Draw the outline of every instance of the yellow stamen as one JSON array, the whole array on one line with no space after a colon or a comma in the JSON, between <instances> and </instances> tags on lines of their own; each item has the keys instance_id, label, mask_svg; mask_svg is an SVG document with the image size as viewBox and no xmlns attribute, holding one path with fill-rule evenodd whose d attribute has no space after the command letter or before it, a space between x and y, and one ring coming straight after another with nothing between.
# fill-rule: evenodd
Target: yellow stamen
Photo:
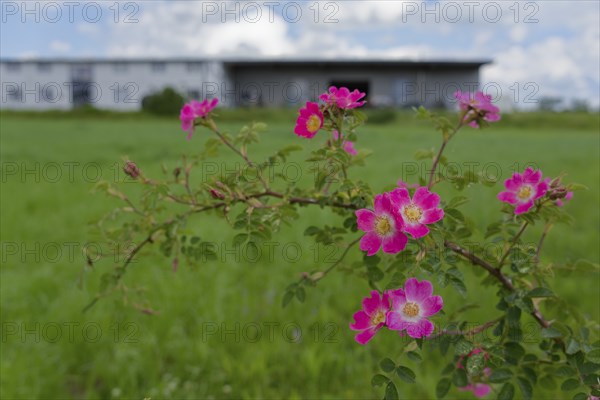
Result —
<instances>
[{"instance_id":1,"label":"yellow stamen","mask_svg":"<svg viewBox=\"0 0 600 400\"><path fill-rule=\"evenodd\" d=\"M312 133L316 132L320 127L321 123L321 122L320 118L316 115L311 115L308 119L306 125L307 130Z\"/></svg>"},{"instance_id":2,"label":"yellow stamen","mask_svg":"<svg viewBox=\"0 0 600 400\"><path fill-rule=\"evenodd\" d=\"M381 310L380 310L375 314L373 315L371 321L373 325L377 325L381 323L385 322L386 317L385 313Z\"/></svg>"},{"instance_id":3,"label":"yellow stamen","mask_svg":"<svg viewBox=\"0 0 600 400\"><path fill-rule=\"evenodd\" d=\"M532 187L528 185L526 185L519 189L517 195L521 200L527 199L531 196L532 192Z\"/></svg>"},{"instance_id":4,"label":"yellow stamen","mask_svg":"<svg viewBox=\"0 0 600 400\"><path fill-rule=\"evenodd\" d=\"M412 224L420 222L423 212L421 208L411 203L403 209L403 214L406 220Z\"/></svg>"},{"instance_id":5,"label":"yellow stamen","mask_svg":"<svg viewBox=\"0 0 600 400\"><path fill-rule=\"evenodd\" d=\"M420 310L419 306L415 303L411 302L407 302L404 306L402 311L404 315L408 316L409 317L414 317L418 315Z\"/></svg>"},{"instance_id":6,"label":"yellow stamen","mask_svg":"<svg viewBox=\"0 0 600 400\"><path fill-rule=\"evenodd\" d=\"M380 236L384 236L388 234L392 231L392 226L388 216L380 216L376 218L374 230Z\"/></svg>"}]
</instances>

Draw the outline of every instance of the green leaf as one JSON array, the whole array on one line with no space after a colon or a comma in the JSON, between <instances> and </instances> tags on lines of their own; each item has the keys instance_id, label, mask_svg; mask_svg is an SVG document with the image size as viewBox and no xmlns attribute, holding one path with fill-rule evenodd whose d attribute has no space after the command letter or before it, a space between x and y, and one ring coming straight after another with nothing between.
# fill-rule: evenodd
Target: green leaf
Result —
<instances>
[{"instance_id":1,"label":"green leaf","mask_svg":"<svg viewBox=\"0 0 600 400\"><path fill-rule=\"evenodd\" d=\"M290 291L289 291L285 293L285 294L282 301L282 307L286 307L291 301L294 297L294 292Z\"/></svg>"},{"instance_id":2,"label":"green leaf","mask_svg":"<svg viewBox=\"0 0 600 400\"><path fill-rule=\"evenodd\" d=\"M571 355L572 355L576 353L580 350L580 345L578 341L573 338L571 338L568 343L566 350L566 354Z\"/></svg>"},{"instance_id":3,"label":"green leaf","mask_svg":"<svg viewBox=\"0 0 600 400\"><path fill-rule=\"evenodd\" d=\"M439 381L438 382L436 386L436 396L439 400L445 397L449 391L450 387L451 387L451 383L450 379L446 378L444 378Z\"/></svg>"},{"instance_id":4,"label":"green leaf","mask_svg":"<svg viewBox=\"0 0 600 400\"><path fill-rule=\"evenodd\" d=\"M422 358L420 354L414 351L410 351L406 353L406 354L408 358L415 362L421 362L422 360Z\"/></svg>"},{"instance_id":5,"label":"green leaf","mask_svg":"<svg viewBox=\"0 0 600 400\"><path fill-rule=\"evenodd\" d=\"M517 380L521 391L525 400L531 400L533 393L533 389L531 385L527 379L518 376Z\"/></svg>"},{"instance_id":6,"label":"green leaf","mask_svg":"<svg viewBox=\"0 0 600 400\"><path fill-rule=\"evenodd\" d=\"M456 387L463 387L467 385L468 383L468 378L466 373L464 369L456 369L453 374L453 382Z\"/></svg>"},{"instance_id":7,"label":"green leaf","mask_svg":"<svg viewBox=\"0 0 600 400\"><path fill-rule=\"evenodd\" d=\"M508 342L504 344L505 350L505 356L508 361L512 361L515 365L525 354L525 350L519 343L513 342Z\"/></svg>"},{"instance_id":8,"label":"green leaf","mask_svg":"<svg viewBox=\"0 0 600 400\"><path fill-rule=\"evenodd\" d=\"M416 379L416 375L410 368L403 366L399 366L396 370L398 377L406 382L411 384L415 383Z\"/></svg>"},{"instance_id":9,"label":"green leaf","mask_svg":"<svg viewBox=\"0 0 600 400\"><path fill-rule=\"evenodd\" d=\"M557 338L562 337L562 333L556 329L552 327L548 327L550 328L543 328L541 332L541 336L544 338Z\"/></svg>"},{"instance_id":10,"label":"green leaf","mask_svg":"<svg viewBox=\"0 0 600 400\"><path fill-rule=\"evenodd\" d=\"M377 374L372 377L371 383L373 387L378 387L389 382L390 380L389 378L384 375L380 374Z\"/></svg>"},{"instance_id":11,"label":"green leaf","mask_svg":"<svg viewBox=\"0 0 600 400\"><path fill-rule=\"evenodd\" d=\"M548 297L554 297L554 293L549 289L544 287L536 287L527 294L527 297L535 298Z\"/></svg>"},{"instance_id":12,"label":"green leaf","mask_svg":"<svg viewBox=\"0 0 600 400\"><path fill-rule=\"evenodd\" d=\"M468 341L463 338L462 338L457 342L455 344L455 354L458 355L466 355L470 353L474 348L473 344L469 341Z\"/></svg>"},{"instance_id":13,"label":"green leaf","mask_svg":"<svg viewBox=\"0 0 600 400\"><path fill-rule=\"evenodd\" d=\"M599 369L600 369L600 365L595 363L589 362L584 362L579 368L580 372L585 375L593 373Z\"/></svg>"},{"instance_id":14,"label":"green leaf","mask_svg":"<svg viewBox=\"0 0 600 400\"><path fill-rule=\"evenodd\" d=\"M454 277L450 277L450 282L452 286L462 297L466 297L467 293L467 289L463 281L458 278Z\"/></svg>"},{"instance_id":15,"label":"green leaf","mask_svg":"<svg viewBox=\"0 0 600 400\"><path fill-rule=\"evenodd\" d=\"M576 389L580 386L580 384L579 380L575 379L568 379L562 383L561 388L562 391L570 391Z\"/></svg>"},{"instance_id":16,"label":"green leaf","mask_svg":"<svg viewBox=\"0 0 600 400\"><path fill-rule=\"evenodd\" d=\"M497 400L512 400L514 396L515 392L515 388L513 384L506 382L502 387L498 395Z\"/></svg>"},{"instance_id":17,"label":"green leaf","mask_svg":"<svg viewBox=\"0 0 600 400\"><path fill-rule=\"evenodd\" d=\"M394 383L390 381L386 387L385 395L384 399L387 400L398 400L398 394L397 389Z\"/></svg>"},{"instance_id":18,"label":"green leaf","mask_svg":"<svg viewBox=\"0 0 600 400\"><path fill-rule=\"evenodd\" d=\"M588 353L587 354L587 358L591 361L596 363L600 363L600 349L596 349L594 350L593 350Z\"/></svg>"},{"instance_id":19,"label":"green leaf","mask_svg":"<svg viewBox=\"0 0 600 400\"><path fill-rule=\"evenodd\" d=\"M483 369L485 361L483 352L475 355L470 356L467 361L466 369L469 376L475 376L480 374Z\"/></svg>"},{"instance_id":20,"label":"green leaf","mask_svg":"<svg viewBox=\"0 0 600 400\"><path fill-rule=\"evenodd\" d=\"M298 300L302 303L305 301L305 290L303 287L299 287L296 292L296 296Z\"/></svg>"},{"instance_id":21,"label":"green leaf","mask_svg":"<svg viewBox=\"0 0 600 400\"><path fill-rule=\"evenodd\" d=\"M566 377L573 376L576 374L576 370L570 367L565 365L558 368L555 373L556 373L557 376Z\"/></svg>"},{"instance_id":22,"label":"green leaf","mask_svg":"<svg viewBox=\"0 0 600 400\"><path fill-rule=\"evenodd\" d=\"M589 398L587 394L585 393L580 392L575 395L572 400L588 400Z\"/></svg>"},{"instance_id":23,"label":"green leaf","mask_svg":"<svg viewBox=\"0 0 600 400\"><path fill-rule=\"evenodd\" d=\"M396 367L394 361L389 358L385 358L380 361L380 366L383 371L387 373L392 372Z\"/></svg>"},{"instance_id":24,"label":"green leaf","mask_svg":"<svg viewBox=\"0 0 600 400\"><path fill-rule=\"evenodd\" d=\"M511 379L513 375L512 371L511 371L507 369L495 369L489 377L489 381L492 383L502 383L507 381Z\"/></svg>"}]
</instances>

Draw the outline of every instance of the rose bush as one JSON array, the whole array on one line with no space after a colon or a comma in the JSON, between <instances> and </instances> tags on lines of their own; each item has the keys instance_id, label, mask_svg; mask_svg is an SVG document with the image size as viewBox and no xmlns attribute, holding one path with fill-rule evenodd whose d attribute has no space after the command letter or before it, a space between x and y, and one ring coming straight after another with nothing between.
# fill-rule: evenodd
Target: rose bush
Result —
<instances>
[{"instance_id":1,"label":"rose bush","mask_svg":"<svg viewBox=\"0 0 600 400\"><path fill-rule=\"evenodd\" d=\"M565 391L578 390L573 399L582 400L599 396L600 343L590 329L596 322L583 319L554 294L547 278L551 267L539 262L545 238L554 225L571 220L563 205L581 185L562 182L562 177L543 177L542 171L529 168L507 179L496 204L489 204L490 214L499 209L498 217L489 221L484 241L473 241L473 224L459 208L470 200L461 194L443 199L433 189L440 183L450 184L457 192L474 185L494 186L495 182L484 175L471 172L448 179L437 170L440 165L449 165L443 150L462 128L484 128L500 119L500 111L484 93L456 93L459 109L454 121L419 107L417 116L432 123L443 139L437 152L419 152L419 158L432 160L428 179L410 183L399 181L395 188L376 194L353 168L363 164L368 154L355 147L367 117L358 109L365 104L365 93L332 87L315 102L308 102L301 108L288 145L260 162L252 159L247 148L258 141L265 124L257 123L244 127L235 138L219 130L215 111L218 100L191 101L180 112L181 127L190 140L196 128L203 127L215 137L200 137L205 149L191 158L184 158L168 180L148 178L133 161L127 161L123 170L144 188L140 203L136 205L117 185L104 182L97 186L124 202L124 206L109 214L107 221L125 213L121 228L104 231L115 240L135 244L121 265L103 275L100 292L85 309L89 308L101 298L117 292L132 296L123 278L130 263L142 248L157 242L176 270L181 258L191 263L212 250L196 237L188 238L183 229L190 216L210 212L225 218L237 233L232 240L239 247L269 239L281 229L298 229L299 207L316 206L341 216L341 226L308 226L303 231L321 244L334 244L344 250L334 264L304 273L286 288L281 301L285 308L293 299L304 302L307 290L332 273L352 250L365 252L358 276L369 282L371 293L343 293L347 300L362 304L362 309L348 318L350 330L356 331L355 341L366 346L382 328L397 332L398 344L380 364L382 371L371 378L373 386L382 386L386 399L398 398L398 382L410 384L417 380L415 372L405 365L404 359L422 360L421 350L428 347L438 350L449 363L430 372L441 375L436 388L437 398L444 398L453 386L480 398L493 394L500 399L512 399L519 390L523 399L535 398L535 385L560 385ZM486 273L482 282L497 299L495 310L489 310L490 319L474 327L459 318L462 310L447 310L435 287L453 286L457 296L467 296L463 276L475 268ZM281 174L269 177L264 173L271 164L286 161L292 151L301 151L300 140L317 140L321 145L308 156L316 176L312 187L301 188ZM214 178L197 187L190 184L190 175L203 161L216 156L222 146L245 162L232 173ZM543 234L534 250L522 244L521 236L532 224L544 224ZM539 325L535 346L523 341L522 321L530 319ZM145 313L155 312L144 298L131 303ZM489 242L501 247L498 255L484 251ZM183 211L173 213L165 204L179 205ZM448 318L444 327L440 322L441 316ZM552 319L542 313L542 308L551 313ZM480 334L493 329L493 336ZM399 178L391 176L391 184Z\"/></svg>"}]
</instances>

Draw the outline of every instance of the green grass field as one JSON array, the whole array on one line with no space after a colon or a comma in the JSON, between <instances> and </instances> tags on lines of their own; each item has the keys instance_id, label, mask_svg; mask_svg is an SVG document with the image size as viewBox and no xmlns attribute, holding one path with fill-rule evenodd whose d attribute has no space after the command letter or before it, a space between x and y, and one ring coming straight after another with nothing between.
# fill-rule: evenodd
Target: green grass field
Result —
<instances>
[{"instance_id":1,"label":"green grass field","mask_svg":"<svg viewBox=\"0 0 600 400\"><path fill-rule=\"evenodd\" d=\"M95 293L101 273L113 266L109 259L97 264L95 271L84 274L83 246L96 240L89 224L119 204L115 199L91 192L97 179L113 180L123 156L133 159L148 176L161 176L161 162L174 169L181 155L200 149L208 132L200 131L187 143L176 121L133 115L119 117L3 114L1 118L1 318L2 322L1 399L64 398L213 398L325 398L348 399L382 398L382 390L369 386L380 358L403 350L397 334L382 331L366 348L355 343L348 325L370 287L364 280L336 271L307 293L306 303L280 307L284 288L302 272L322 266L324 256L302 232L308 225L341 223L339 218L317 208L304 208L296 226L286 227L273 239L279 243L272 254L257 262L227 253L222 262L210 261L196 265L181 264L175 274L169 261L154 248L145 249L125 277L127 283L146 286L148 298L160 314L148 316L122 304L117 297L104 299L84 315L81 310ZM446 155L463 166L475 162L504 177L532 162L548 176L568 172L566 180L587 185L591 190L578 192L567 207L576 220L573 226L556 226L547 241L542 261L557 263L583 259L598 263L600 141L598 116L581 114L508 115L492 129L462 131L449 146ZM426 124L401 113L391 123L366 125L355 147L374 151L367 165L351 172L379 190L403 178L415 182L412 163L415 150L437 146L439 138ZM554 290L579 308L588 319L600 321L599 274L578 273L553 279ZM291 160L300 163L313 144L292 134L295 112L261 113L270 128L251 152L256 160L285 144L299 143L309 147ZM464 300L450 287L436 291L444 296L446 311L470 303L481 305L467 313L472 323L487 321L497 297L479 283L483 277L465 268L470 293ZM442 360L438 352L424 351L425 362L402 361L418 372L417 385L399 384L402 398L433 399L439 372L451 358ZM473 200L462 208L481 230L498 215L501 206L495 199L501 185L489 188L479 186L465 190ZM190 228L203 238L229 246L235 233L216 217L196 216ZM236 131L251 112L223 112L225 130ZM533 396L538 399L571 398L573 394L548 387ZM541 227L536 226L524 236L526 241L537 241ZM448 398L470 398L468 394L452 389ZM349 253L349 262L361 260L358 249ZM439 185L440 195L451 193L448 185ZM236 159L227 154L222 160L232 162ZM83 275L83 290L77 285ZM135 184L125 190L136 192ZM303 180L311 176L304 170Z\"/></svg>"}]
</instances>

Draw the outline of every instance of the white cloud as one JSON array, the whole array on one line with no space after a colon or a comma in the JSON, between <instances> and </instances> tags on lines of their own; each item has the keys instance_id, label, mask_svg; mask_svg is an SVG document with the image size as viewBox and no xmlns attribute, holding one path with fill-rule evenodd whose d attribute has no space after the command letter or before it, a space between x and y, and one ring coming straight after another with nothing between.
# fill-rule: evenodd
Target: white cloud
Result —
<instances>
[{"instance_id":1,"label":"white cloud","mask_svg":"<svg viewBox=\"0 0 600 400\"><path fill-rule=\"evenodd\" d=\"M69 43L57 40L53 40L50 44L50 49L58 53L65 53L70 51L71 50L71 46Z\"/></svg>"},{"instance_id":2,"label":"white cloud","mask_svg":"<svg viewBox=\"0 0 600 400\"><path fill-rule=\"evenodd\" d=\"M547 95L560 95L589 98L595 104L599 104L600 34L598 6L579 1L576 6L568 2L538 3L539 9L521 9L517 21L508 6L503 8L506 16L497 24L477 18L473 23L464 19L459 23L422 23L420 15L411 15L406 24L401 16L410 2L394 1L359 1L337 2L338 9L323 9L324 3L320 2L319 21L323 20L328 12L336 11L333 16L339 23L315 23L313 10L304 5L302 21L288 24L279 9L271 22L264 8L262 17L255 23L249 22L253 15L242 15L237 23L231 14L223 15L223 9L235 9L234 3L195 2L146 2L138 17L139 23L110 25L107 55L136 57L151 56L243 57L364 58L368 57L417 59L446 58L475 58L492 59L496 62L483 70L482 80L497 82L502 86L505 99L514 96L518 106L532 107L531 103L524 104L525 97L534 92L530 83L540 88L534 98ZM218 4L221 9L212 15L206 13L208 3ZM528 15L538 19L537 23L525 24L523 19ZM86 27L77 27L81 31L88 31Z\"/></svg>"}]
</instances>

